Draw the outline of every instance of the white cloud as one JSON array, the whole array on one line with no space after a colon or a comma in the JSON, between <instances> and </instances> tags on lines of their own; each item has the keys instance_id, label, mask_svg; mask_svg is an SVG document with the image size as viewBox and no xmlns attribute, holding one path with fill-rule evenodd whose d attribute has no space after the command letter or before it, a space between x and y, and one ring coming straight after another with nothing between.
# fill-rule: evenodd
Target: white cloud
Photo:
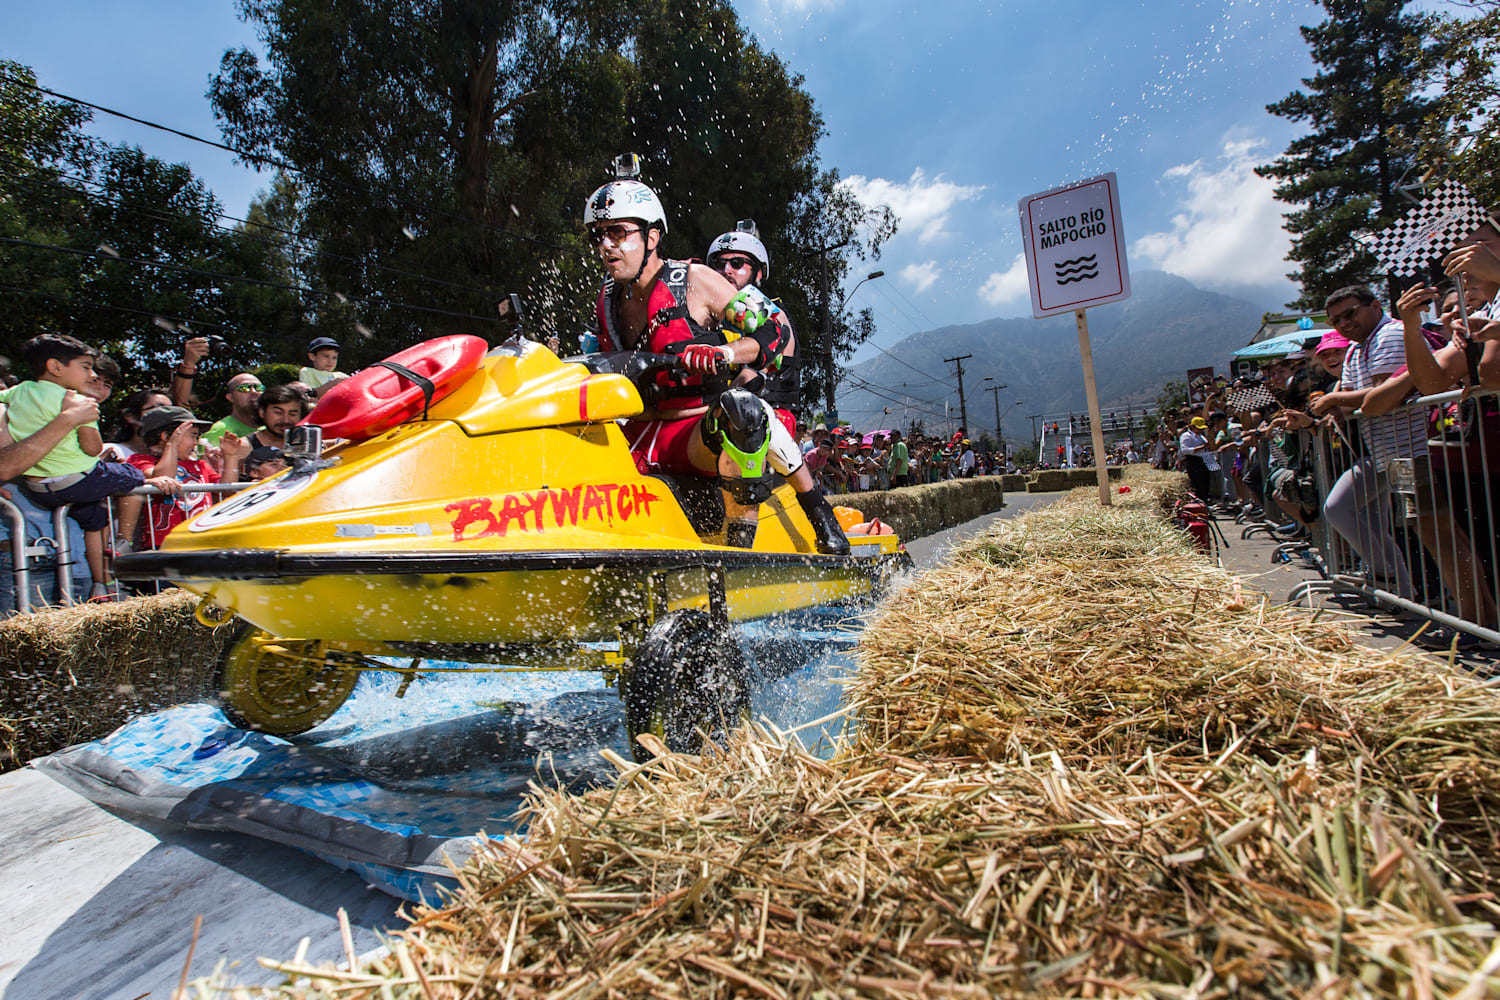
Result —
<instances>
[{"instance_id":1,"label":"white cloud","mask_svg":"<svg viewBox=\"0 0 1500 1000\"><path fill-rule=\"evenodd\" d=\"M841 182L861 203L870 207L887 205L898 218L900 234L916 232L919 242L928 242L945 234L949 213L956 203L977 198L983 190L984 186L962 186L944 180L940 175L929 180L922 168L918 167L907 182L899 183L880 178L867 178L861 175L850 176Z\"/></svg>"},{"instance_id":2,"label":"white cloud","mask_svg":"<svg viewBox=\"0 0 1500 1000\"><path fill-rule=\"evenodd\" d=\"M914 292L919 293L926 291L936 282L942 273L942 269L935 260L929 260L923 263L907 265L900 272L900 278L914 286Z\"/></svg>"},{"instance_id":3,"label":"white cloud","mask_svg":"<svg viewBox=\"0 0 1500 1000\"><path fill-rule=\"evenodd\" d=\"M1017 254L1008 269L1003 272L993 272L980 287L979 294L982 299L991 305L998 306L1024 298L1029 297L1029 282L1024 254Z\"/></svg>"},{"instance_id":4,"label":"white cloud","mask_svg":"<svg viewBox=\"0 0 1500 1000\"><path fill-rule=\"evenodd\" d=\"M1225 138L1215 170L1200 161L1169 168L1163 179L1186 185L1169 230L1147 233L1130 248L1133 256L1192 281L1213 286L1254 286L1284 283L1290 239L1283 227L1284 205L1274 200L1274 183L1253 173L1262 139Z\"/></svg>"}]
</instances>

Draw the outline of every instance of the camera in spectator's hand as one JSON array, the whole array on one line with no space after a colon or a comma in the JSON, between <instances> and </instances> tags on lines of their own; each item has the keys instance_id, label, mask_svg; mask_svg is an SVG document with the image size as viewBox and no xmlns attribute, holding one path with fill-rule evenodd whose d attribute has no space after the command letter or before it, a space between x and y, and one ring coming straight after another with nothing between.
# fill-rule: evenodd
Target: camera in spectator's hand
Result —
<instances>
[{"instance_id":1,"label":"camera in spectator's hand","mask_svg":"<svg viewBox=\"0 0 1500 1000\"><path fill-rule=\"evenodd\" d=\"M227 339L216 334L208 334L207 338L210 356L217 357L223 357L228 355L231 350L231 346Z\"/></svg>"}]
</instances>

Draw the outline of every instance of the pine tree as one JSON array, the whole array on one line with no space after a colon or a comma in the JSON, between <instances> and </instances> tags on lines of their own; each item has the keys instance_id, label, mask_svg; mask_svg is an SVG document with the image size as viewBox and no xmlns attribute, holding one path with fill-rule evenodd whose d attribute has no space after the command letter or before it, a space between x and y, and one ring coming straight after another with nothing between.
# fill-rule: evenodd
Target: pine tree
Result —
<instances>
[{"instance_id":1,"label":"pine tree","mask_svg":"<svg viewBox=\"0 0 1500 1000\"><path fill-rule=\"evenodd\" d=\"M1301 266L1287 276L1301 284L1301 295L1291 308L1321 309L1326 295L1339 287L1384 279L1378 261L1352 239L1355 234L1381 229L1411 206L1395 189L1405 173L1415 165L1412 155L1394 142L1392 136L1416 133L1432 102L1418 94L1420 72L1412 53L1420 49L1428 30L1427 18L1405 13L1406 0L1321 0L1330 17L1318 25L1301 28L1320 72L1302 81L1305 87L1266 107L1272 114L1311 125L1309 133L1294 140L1277 160L1257 168L1259 175L1277 180L1276 198L1299 207L1286 215L1286 228L1294 239L1289 258ZM1392 304L1399 293L1393 282L1386 282Z\"/></svg>"}]
</instances>

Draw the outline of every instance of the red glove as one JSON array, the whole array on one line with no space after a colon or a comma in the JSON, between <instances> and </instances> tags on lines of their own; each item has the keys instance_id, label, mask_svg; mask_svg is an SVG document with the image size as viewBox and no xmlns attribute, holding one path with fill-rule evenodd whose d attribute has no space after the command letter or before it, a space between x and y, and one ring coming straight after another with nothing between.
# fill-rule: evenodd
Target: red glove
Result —
<instances>
[{"instance_id":1,"label":"red glove","mask_svg":"<svg viewBox=\"0 0 1500 1000\"><path fill-rule=\"evenodd\" d=\"M730 360L731 352L727 345L716 346L704 344L688 344L681 353L684 366L690 371L708 374L717 372L720 362L726 363Z\"/></svg>"}]
</instances>

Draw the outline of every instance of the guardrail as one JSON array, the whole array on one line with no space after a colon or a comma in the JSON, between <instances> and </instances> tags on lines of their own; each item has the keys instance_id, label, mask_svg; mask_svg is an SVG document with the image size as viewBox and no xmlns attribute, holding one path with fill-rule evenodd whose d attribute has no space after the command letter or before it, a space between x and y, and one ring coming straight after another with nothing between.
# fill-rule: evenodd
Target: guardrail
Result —
<instances>
[{"instance_id":1,"label":"guardrail","mask_svg":"<svg viewBox=\"0 0 1500 1000\"><path fill-rule=\"evenodd\" d=\"M1293 589L1292 601L1320 592L1356 594L1372 602L1420 617L1500 646L1495 598L1500 594L1500 540L1496 534L1500 493L1500 393L1491 390L1468 393L1456 390L1419 398L1394 409L1388 416L1356 417L1367 422L1386 421L1380 432L1386 443L1373 450L1361 439L1355 456L1357 425L1353 422L1347 435L1300 432L1312 453L1317 494L1323 501L1323 514L1311 528L1313 555L1324 578Z\"/></svg>"},{"instance_id":2,"label":"guardrail","mask_svg":"<svg viewBox=\"0 0 1500 1000\"><path fill-rule=\"evenodd\" d=\"M15 612L24 614L33 611L32 572L49 567L55 574L55 586L58 604L77 603L73 593L71 568L74 562L67 521L68 504L50 511L53 535L41 535L29 530L24 511L15 503L0 496L0 515L4 516L10 528L11 575L14 587ZM229 484L183 484L180 491L185 494L224 494L237 492L255 484L249 482ZM163 490L144 485L123 495L144 496L163 495ZM145 526L151 548L155 548L160 541L155 535L153 522L149 517ZM109 498L110 520L115 521L114 498Z\"/></svg>"}]
</instances>

